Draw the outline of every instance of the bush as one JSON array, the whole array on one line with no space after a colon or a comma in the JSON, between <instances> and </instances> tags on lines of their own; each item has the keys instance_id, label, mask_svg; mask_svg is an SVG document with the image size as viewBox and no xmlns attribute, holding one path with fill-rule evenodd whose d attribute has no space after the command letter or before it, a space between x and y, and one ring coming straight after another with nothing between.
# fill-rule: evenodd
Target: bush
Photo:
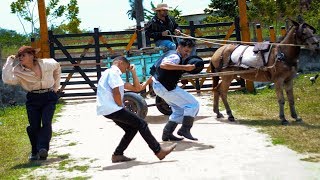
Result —
<instances>
[{"instance_id":1,"label":"bush","mask_svg":"<svg viewBox=\"0 0 320 180\"><path fill-rule=\"evenodd\" d=\"M0 82L0 106L5 106L23 104L26 100L26 91L25 91L19 86L13 86L4 84L2 80L1 81ZM2 70L0 70L0 76L1 78L2 79Z\"/></svg>"}]
</instances>

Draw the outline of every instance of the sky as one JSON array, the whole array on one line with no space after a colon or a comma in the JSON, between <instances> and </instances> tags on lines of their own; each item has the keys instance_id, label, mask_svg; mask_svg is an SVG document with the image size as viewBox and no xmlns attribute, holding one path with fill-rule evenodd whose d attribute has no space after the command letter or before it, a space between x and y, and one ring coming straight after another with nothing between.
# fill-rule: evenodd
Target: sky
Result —
<instances>
[{"instance_id":1,"label":"sky","mask_svg":"<svg viewBox=\"0 0 320 180\"><path fill-rule=\"evenodd\" d=\"M135 25L135 21L129 19L127 15L127 11L131 9L129 5L128 0L78 0L79 12L79 17L82 22L80 26L81 29L93 30L93 28L98 28L102 31L114 31L123 30L131 26ZM0 0L0 11L1 15L0 20L0 28L14 30L22 34L24 33L23 27L18 19L17 15L10 13L10 5L14 0ZM163 2L168 4L170 7L174 8L178 6L178 9L182 11L182 15L187 15L195 13L201 13L210 4L211 0L174 0L176 1L163 0ZM151 1L156 5L162 2L162 0L143 0L144 8L151 10ZM27 32L31 32L31 28L28 22L23 21ZM37 15L37 6L34 11ZM67 2L64 0L59 0L62 2ZM44 0L47 2L49 0Z\"/></svg>"}]
</instances>

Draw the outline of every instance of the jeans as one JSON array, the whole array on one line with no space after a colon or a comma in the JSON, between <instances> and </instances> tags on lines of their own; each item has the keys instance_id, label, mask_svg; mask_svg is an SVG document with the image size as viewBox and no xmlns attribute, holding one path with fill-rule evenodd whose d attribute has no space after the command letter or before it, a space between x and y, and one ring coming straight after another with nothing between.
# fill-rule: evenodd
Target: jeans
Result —
<instances>
[{"instance_id":1,"label":"jeans","mask_svg":"<svg viewBox=\"0 0 320 180\"><path fill-rule=\"evenodd\" d=\"M159 47L165 47L169 50L176 50L176 44L170 40L157 40L155 43L156 46Z\"/></svg>"},{"instance_id":2,"label":"jeans","mask_svg":"<svg viewBox=\"0 0 320 180\"><path fill-rule=\"evenodd\" d=\"M131 112L124 108L120 110L113 113L109 115L105 115L105 117L111 119L120 127L125 131L125 133L116 149L115 150L114 155L123 155L123 153L127 148L134 137L137 133L139 130L139 132L150 148L155 154L159 152L160 150L160 145L156 139L155 139L150 130L147 123L142 119L140 118L135 114Z\"/></svg>"},{"instance_id":3,"label":"jeans","mask_svg":"<svg viewBox=\"0 0 320 180\"><path fill-rule=\"evenodd\" d=\"M177 48L175 43L169 40L157 40L155 43L156 46L159 47L165 47L169 50L176 50L176 48ZM190 55L191 56L195 56L197 55L196 51L196 47L193 47L191 52ZM178 41L179 43L179 38Z\"/></svg>"},{"instance_id":4,"label":"jeans","mask_svg":"<svg viewBox=\"0 0 320 180\"><path fill-rule=\"evenodd\" d=\"M167 104L171 107L172 113L169 117L169 121L172 121L178 123L182 123L184 115L185 116L189 116L194 117L198 114L199 108L199 103L195 98L194 96L177 86L176 88L170 91L169 91L159 82L153 82L153 89L156 94L157 95L163 99L164 99Z\"/></svg>"},{"instance_id":5,"label":"jeans","mask_svg":"<svg viewBox=\"0 0 320 180\"><path fill-rule=\"evenodd\" d=\"M32 148L32 153L35 154L42 148L49 150L49 145L52 135L52 120L58 98L57 94L54 92L48 92L40 94L32 93L28 92L27 97L26 106L29 124L29 125L26 129L29 137Z\"/></svg>"}]
</instances>

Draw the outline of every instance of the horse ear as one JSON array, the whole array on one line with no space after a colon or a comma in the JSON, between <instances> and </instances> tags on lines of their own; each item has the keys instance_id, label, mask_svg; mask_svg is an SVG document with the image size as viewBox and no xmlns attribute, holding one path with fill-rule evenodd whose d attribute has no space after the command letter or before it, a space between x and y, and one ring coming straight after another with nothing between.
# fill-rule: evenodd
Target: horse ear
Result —
<instances>
[{"instance_id":1,"label":"horse ear","mask_svg":"<svg viewBox=\"0 0 320 180\"><path fill-rule=\"evenodd\" d=\"M299 26L299 23L295 21L290 18L288 18L292 23L294 26Z\"/></svg>"}]
</instances>

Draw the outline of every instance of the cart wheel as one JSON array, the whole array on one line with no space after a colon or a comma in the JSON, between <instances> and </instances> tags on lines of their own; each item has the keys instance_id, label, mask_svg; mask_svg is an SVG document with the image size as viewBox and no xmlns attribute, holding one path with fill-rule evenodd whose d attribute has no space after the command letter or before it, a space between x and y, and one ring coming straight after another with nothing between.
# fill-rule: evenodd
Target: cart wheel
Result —
<instances>
[{"instance_id":1,"label":"cart wheel","mask_svg":"<svg viewBox=\"0 0 320 180\"><path fill-rule=\"evenodd\" d=\"M157 96L156 97L156 106L157 108L162 114L167 115L171 115L172 113L172 111L170 107L161 97Z\"/></svg>"},{"instance_id":2,"label":"cart wheel","mask_svg":"<svg viewBox=\"0 0 320 180\"><path fill-rule=\"evenodd\" d=\"M146 117L148 110L147 104L144 98L138 94L133 92L125 92L124 95L124 100L123 98L125 108L130 111L134 113L138 116L143 119Z\"/></svg>"}]
</instances>

